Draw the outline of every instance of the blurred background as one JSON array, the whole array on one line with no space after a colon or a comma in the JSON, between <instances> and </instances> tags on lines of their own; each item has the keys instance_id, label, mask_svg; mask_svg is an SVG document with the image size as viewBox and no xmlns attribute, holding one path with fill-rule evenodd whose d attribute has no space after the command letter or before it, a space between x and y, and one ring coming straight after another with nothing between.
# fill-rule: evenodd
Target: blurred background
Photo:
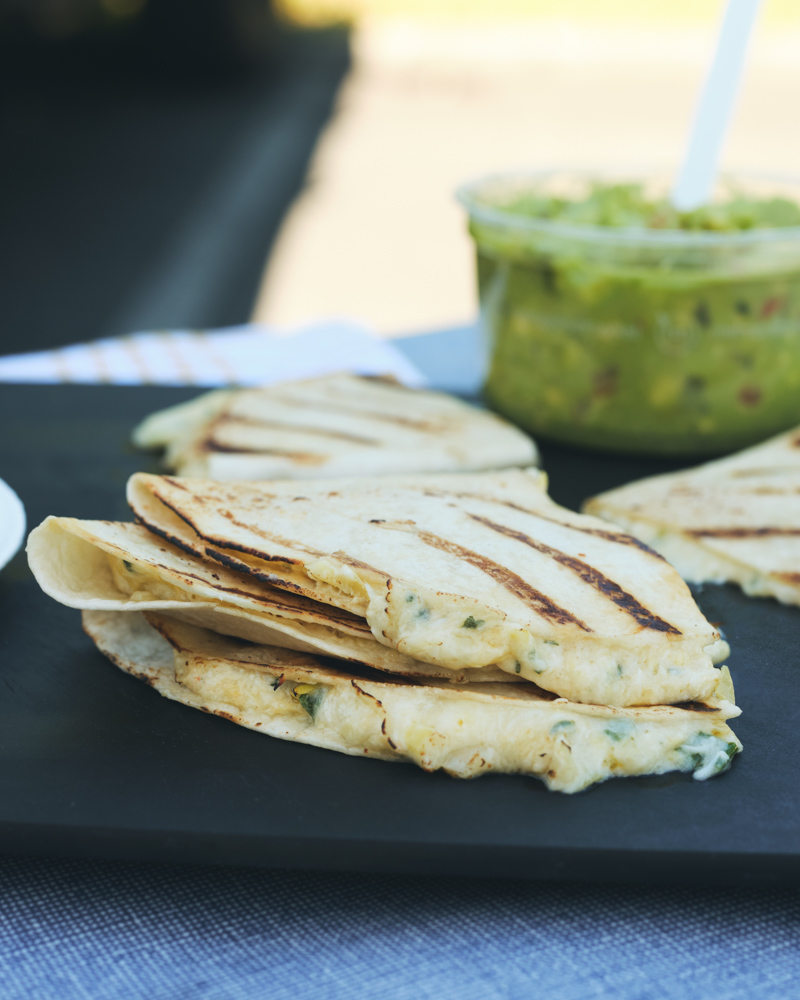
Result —
<instances>
[{"instance_id":1,"label":"blurred background","mask_svg":"<svg viewBox=\"0 0 800 1000\"><path fill-rule=\"evenodd\" d=\"M286 328L328 316L358 318L386 336L467 324L477 311L471 248L452 190L465 178L508 167L678 165L697 96L710 62L723 9L721 0L272 0L67 0L0 0L0 75L3 79L2 242L0 353L25 351L144 329L223 326L256 319ZM764 0L735 120L722 158L727 166L800 175L800 140L792 112L800 103L800 5L794 0Z\"/></svg>"}]
</instances>

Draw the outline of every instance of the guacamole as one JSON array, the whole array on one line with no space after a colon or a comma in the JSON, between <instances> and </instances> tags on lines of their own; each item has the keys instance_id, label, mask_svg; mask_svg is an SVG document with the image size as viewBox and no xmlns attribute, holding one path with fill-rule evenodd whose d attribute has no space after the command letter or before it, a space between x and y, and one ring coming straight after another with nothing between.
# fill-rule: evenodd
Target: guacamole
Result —
<instances>
[{"instance_id":1,"label":"guacamole","mask_svg":"<svg viewBox=\"0 0 800 1000\"><path fill-rule=\"evenodd\" d=\"M570 443L648 453L711 453L741 447L800 422L800 206L784 197L754 198L733 191L726 200L681 214L664 199L650 198L639 184L590 184L581 197L554 195L531 188L500 197L488 182L462 191L477 249L481 316L491 349L485 392L491 406L531 432Z\"/></svg>"}]
</instances>

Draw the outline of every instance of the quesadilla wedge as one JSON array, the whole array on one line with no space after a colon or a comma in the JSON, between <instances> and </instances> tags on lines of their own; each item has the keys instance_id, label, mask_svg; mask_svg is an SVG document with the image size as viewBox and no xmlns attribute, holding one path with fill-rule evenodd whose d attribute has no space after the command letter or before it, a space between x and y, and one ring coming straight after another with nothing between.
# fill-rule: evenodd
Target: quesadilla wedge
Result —
<instances>
[{"instance_id":1,"label":"quesadilla wedge","mask_svg":"<svg viewBox=\"0 0 800 1000\"><path fill-rule=\"evenodd\" d=\"M800 428L734 455L688 470L644 479L597 496L586 503L586 511L622 526L663 554L689 582L735 582L749 595L772 596L787 604L800 604Z\"/></svg>"},{"instance_id":2,"label":"quesadilla wedge","mask_svg":"<svg viewBox=\"0 0 800 1000\"><path fill-rule=\"evenodd\" d=\"M622 709L572 704L529 685L482 684L458 687L439 681L392 680L374 674L350 672L305 654L245 643L153 614L84 611L84 628L102 652L121 669L144 680L164 696L269 735L355 755L414 762L427 771L442 769L456 777L472 777L490 772L524 774L541 778L550 789L571 793L613 776L692 771L700 781L726 770L742 745L726 723L739 712L732 708L716 711L699 706Z\"/></svg>"},{"instance_id":3,"label":"quesadilla wedge","mask_svg":"<svg viewBox=\"0 0 800 1000\"><path fill-rule=\"evenodd\" d=\"M492 666L479 671L454 671L417 661L376 641L363 617L264 584L254 578L203 560L183 551L134 524L50 517L31 533L27 548L30 567L43 590L60 603L79 609L161 611L174 618L252 641L350 660L398 674L444 678L455 682L520 680Z\"/></svg>"},{"instance_id":4,"label":"quesadilla wedge","mask_svg":"<svg viewBox=\"0 0 800 1000\"><path fill-rule=\"evenodd\" d=\"M534 441L500 417L442 393L410 389L392 381L341 374L282 384L257 389L214 391L184 404L151 415L134 431L133 442L143 448L165 447L165 465L182 475L225 480L312 478L339 476L368 476L393 473L466 471L537 464L538 456Z\"/></svg>"},{"instance_id":5,"label":"quesadilla wedge","mask_svg":"<svg viewBox=\"0 0 800 1000\"><path fill-rule=\"evenodd\" d=\"M701 701L717 705L720 674L712 662L720 636L698 609L685 583L664 559L629 534L610 530L604 522L560 508L545 494L546 478L537 471L508 470L494 473L307 482L223 483L136 474L129 480L128 499L139 521L174 544L269 584L365 617L376 640L418 660L457 670L497 665L569 700L617 706Z\"/></svg>"}]
</instances>

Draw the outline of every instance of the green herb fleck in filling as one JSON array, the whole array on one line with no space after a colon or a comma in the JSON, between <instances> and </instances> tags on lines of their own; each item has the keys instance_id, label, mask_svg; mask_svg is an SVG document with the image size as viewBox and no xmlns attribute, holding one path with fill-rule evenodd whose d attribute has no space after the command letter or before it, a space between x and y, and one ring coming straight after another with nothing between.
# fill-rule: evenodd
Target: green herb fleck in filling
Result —
<instances>
[{"instance_id":1,"label":"green herb fleck in filling","mask_svg":"<svg viewBox=\"0 0 800 1000\"><path fill-rule=\"evenodd\" d=\"M485 621L480 619L476 619L471 615L465 619L462 625L463 628L467 628L474 629L481 627L485 624Z\"/></svg>"},{"instance_id":2,"label":"green herb fleck in filling","mask_svg":"<svg viewBox=\"0 0 800 1000\"><path fill-rule=\"evenodd\" d=\"M323 686L299 685L294 692L298 701L302 707L311 718L315 720L318 712L326 693L326 688Z\"/></svg>"},{"instance_id":3,"label":"green herb fleck in filling","mask_svg":"<svg viewBox=\"0 0 800 1000\"><path fill-rule=\"evenodd\" d=\"M550 734L555 734L569 731L575 728L575 721L565 719L558 722L553 725L550 730Z\"/></svg>"},{"instance_id":4,"label":"green herb fleck in filling","mask_svg":"<svg viewBox=\"0 0 800 1000\"><path fill-rule=\"evenodd\" d=\"M735 743L724 740L703 731L676 749L687 757L696 779L702 780L725 771L729 768L733 757L740 750Z\"/></svg>"},{"instance_id":5,"label":"green herb fleck in filling","mask_svg":"<svg viewBox=\"0 0 800 1000\"><path fill-rule=\"evenodd\" d=\"M628 720L610 720L604 728L604 732L612 742L618 743L631 736L635 728L633 723Z\"/></svg>"}]
</instances>

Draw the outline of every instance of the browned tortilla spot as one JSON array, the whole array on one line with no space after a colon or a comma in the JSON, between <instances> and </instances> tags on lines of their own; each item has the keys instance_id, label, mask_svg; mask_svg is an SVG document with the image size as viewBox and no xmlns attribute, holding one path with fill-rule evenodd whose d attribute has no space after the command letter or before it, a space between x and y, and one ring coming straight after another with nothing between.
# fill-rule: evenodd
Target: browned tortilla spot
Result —
<instances>
[{"instance_id":1,"label":"browned tortilla spot","mask_svg":"<svg viewBox=\"0 0 800 1000\"><path fill-rule=\"evenodd\" d=\"M536 589L512 571L490 559L449 540L419 529L416 536L424 543L445 552L474 566L493 578L515 596L525 603L543 617L562 624L574 624L587 633L594 631L569 611L559 606L546 595Z\"/></svg>"},{"instance_id":2,"label":"browned tortilla spot","mask_svg":"<svg viewBox=\"0 0 800 1000\"><path fill-rule=\"evenodd\" d=\"M608 578L596 568L578 559L536 540L514 529L496 523L484 517L467 512L469 517L496 532L513 539L550 557L576 574L579 578L602 594L632 617L643 627L656 631L679 635L683 634L676 627L668 623L645 607L635 598L614 581Z\"/></svg>"}]
</instances>

